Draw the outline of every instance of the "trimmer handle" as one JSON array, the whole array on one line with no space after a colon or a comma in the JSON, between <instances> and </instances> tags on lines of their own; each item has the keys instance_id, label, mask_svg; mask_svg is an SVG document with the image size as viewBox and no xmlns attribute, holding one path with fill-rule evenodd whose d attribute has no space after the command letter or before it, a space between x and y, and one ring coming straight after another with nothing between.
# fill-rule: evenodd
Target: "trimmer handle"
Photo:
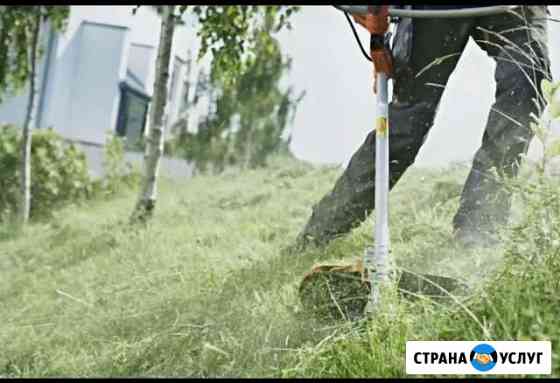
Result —
<instances>
[{"instance_id":1,"label":"trimmer handle","mask_svg":"<svg viewBox=\"0 0 560 383\"><path fill-rule=\"evenodd\" d=\"M389 15L393 17L429 18L451 18L474 17L478 17L491 15L508 12L520 6L521 5L500 5L498 6L492 6L442 10L419 10L399 8L391 6L389 8ZM368 13L370 6L358 5L349 6L335 5L334 7L344 12L347 12L353 14L360 14L364 15Z\"/></svg>"}]
</instances>

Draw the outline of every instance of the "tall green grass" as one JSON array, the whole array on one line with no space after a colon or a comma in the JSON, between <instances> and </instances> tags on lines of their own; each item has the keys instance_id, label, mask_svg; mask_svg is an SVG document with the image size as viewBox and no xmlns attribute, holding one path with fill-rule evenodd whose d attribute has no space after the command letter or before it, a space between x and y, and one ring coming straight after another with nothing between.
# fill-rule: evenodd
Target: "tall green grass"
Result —
<instances>
[{"instance_id":1,"label":"tall green grass","mask_svg":"<svg viewBox=\"0 0 560 383\"><path fill-rule=\"evenodd\" d=\"M560 181L536 175L526 169L524 173L517 181L510 181L508 186L515 191L514 222L502 231L502 247L456 252L444 243L450 240L442 226L438 234L437 227L450 221L449 211L438 216L438 207L424 209L420 216L426 214L433 217L431 228L428 222L423 222L424 233L410 242L408 257L402 242L395 243L395 251L400 259L400 266L409 268L408 262L415 263L416 257L431 260L416 268L428 271L436 270L467 280L473 289L468 298L458 297L456 303L445 306L423 301L409 302L392 292L376 317L356 327L360 331L344 332L327 344L301 351L298 364L287 372L285 376L340 377L405 377L405 341L416 340L548 340L552 342L552 363L554 376L560 375L558 363L560 359L560 298L558 294L560 287ZM404 227L415 226L418 216ZM411 254L414 249L423 250L415 256ZM432 257L439 253L440 263Z\"/></svg>"},{"instance_id":2,"label":"tall green grass","mask_svg":"<svg viewBox=\"0 0 560 383\"><path fill-rule=\"evenodd\" d=\"M385 306L374 321L358 323L324 323L308 316L300 307L296 291L301 277L316 262L344 259L351 261L362 255L364 246L371 244L372 220L322 250L314 249L298 254L288 248L309 215L311 207L332 185L341 171L335 168L315 167L290 159L276 158L269 168L241 173L232 171L219 176L200 176L183 183L164 181L156 215L146 228L129 227L128 217L137 196L135 190L123 191L112 200L94 202L87 206L70 206L56 213L51 221L33 223L22 233L10 235L7 227L0 238L0 356L0 376L26 377L71 376L325 377L404 376L404 342L415 339L552 339L555 367L558 361L558 270L558 186L555 180L533 181L535 190L520 188L516 225L502 248L487 250L466 250L452 243L451 223L467 168L432 170L411 169L391 194L392 251L398 266L419 272L431 272L462 278L476 287L476 294L460 305L436 306L425 301L408 302L390 293Z\"/></svg>"}]
</instances>

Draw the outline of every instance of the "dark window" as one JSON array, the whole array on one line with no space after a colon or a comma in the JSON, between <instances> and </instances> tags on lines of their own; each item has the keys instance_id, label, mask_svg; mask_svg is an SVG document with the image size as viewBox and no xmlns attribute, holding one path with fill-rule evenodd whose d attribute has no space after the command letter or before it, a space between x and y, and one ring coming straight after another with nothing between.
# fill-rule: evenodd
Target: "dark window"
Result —
<instances>
[{"instance_id":1,"label":"dark window","mask_svg":"<svg viewBox=\"0 0 560 383\"><path fill-rule=\"evenodd\" d=\"M131 88L127 83L121 83L121 97L116 130L118 135L127 138L128 143L133 144L137 142L142 137L145 128L149 103L150 99L149 96L142 94L136 90Z\"/></svg>"}]
</instances>

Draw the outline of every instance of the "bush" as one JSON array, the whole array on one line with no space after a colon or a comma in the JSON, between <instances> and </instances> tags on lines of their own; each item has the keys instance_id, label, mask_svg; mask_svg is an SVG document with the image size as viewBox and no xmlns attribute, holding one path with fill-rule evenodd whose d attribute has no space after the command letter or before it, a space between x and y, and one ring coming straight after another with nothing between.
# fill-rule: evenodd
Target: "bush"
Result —
<instances>
[{"instance_id":1,"label":"bush","mask_svg":"<svg viewBox=\"0 0 560 383\"><path fill-rule=\"evenodd\" d=\"M106 140L103 152L103 158L102 163L104 171L103 177L92 181L92 198L109 198L115 195L121 190L139 186L142 176L140 169L126 162L125 157L125 151L130 149L126 144L126 140L113 134L112 132L107 132Z\"/></svg>"},{"instance_id":2,"label":"bush","mask_svg":"<svg viewBox=\"0 0 560 383\"><path fill-rule=\"evenodd\" d=\"M74 145L66 143L63 138L51 129L34 131L32 140L31 159L31 217L47 214L57 207L66 202L77 201L88 196L91 191L91 182L89 177L85 154ZM19 188L20 170L19 165L21 136L18 128L8 125L0 127L0 191L0 213L4 218L16 211L20 193Z\"/></svg>"},{"instance_id":3,"label":"bush","mask_svg":"<svg viewBox=\"0 0 560 383\"><path fill-rule=\"evenodd\" d=\"M126 163L124 156L125 154L125 147L124 140L121 138L116 136L109 132L107 136L106 143L104 149L103 167L105 172L104 178L102 181L102 190L106 197L115 194L123 186L131 186L136 183L137 174L133 170L130 164Z\"/></svg>"}]
</instances>

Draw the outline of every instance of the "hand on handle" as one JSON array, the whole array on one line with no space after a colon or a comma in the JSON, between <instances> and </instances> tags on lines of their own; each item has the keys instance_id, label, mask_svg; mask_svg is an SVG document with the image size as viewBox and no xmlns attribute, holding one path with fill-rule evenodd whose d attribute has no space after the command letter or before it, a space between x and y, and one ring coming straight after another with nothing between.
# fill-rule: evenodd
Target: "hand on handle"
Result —
<instances>
[{"instance_id":1,"label":"hand on handle","mask_svg":"<svg viewBox=\"0 0 560 383\"><path fill-rule=\"evenodd\" d=\"M391 53L385 42L385 36L389 28L389 17L388 6L373 6L368 8L369 12L365 15L357 14L352 14L353 19L359 24L370 32L371 38L370 46L371 58L374 64L373 72L374 78L373 91L377 95L377 73L385 73L389 78L392 73L392 58Z\"/></svg>"}]
</instances>

